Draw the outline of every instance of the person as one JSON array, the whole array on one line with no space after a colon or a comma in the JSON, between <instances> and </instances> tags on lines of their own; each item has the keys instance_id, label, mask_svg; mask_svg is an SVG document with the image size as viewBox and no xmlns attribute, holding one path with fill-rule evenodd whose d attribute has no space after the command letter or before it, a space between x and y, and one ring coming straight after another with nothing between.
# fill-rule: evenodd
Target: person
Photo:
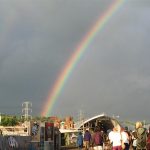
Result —
<instances>
[{"instance_id":1,"label":"person","mask_svg":"<svg viewBox=\"0 0 150 150\"><path fill-rule=\"evenodd\" d=\"M147 134L147 150L150 150L150 126Z\"/></svg>"},{"instance_id":2,"label":"person","mask_svg":"<svg viewBox=\"0 0 150 150\"><path fill-rule=\"evenodd\" d=\"M138 122L140 121L136 122L135 126L136 130L137 138L137 145L136 149L139 150L146 150L146 144L147 138L146 129L143 127L142 122Z\"/></svg>"},{"instance_id":3,"label":"person","mask_svg":"<svg viewBox=\"0 0 150 150\"><path fill-rule=\"evenodd\" d=\"M111 148L110 140L109 139L108 134L110 133L104 133L103 136L103 150L110 150Z\"/></svg>"},{"instance_id":4,"label":"person","mask_svg":"<svg viewBox=\"0 0 150 150\"><path fill-rule=\"evenodd\" d=\"M94 149L93 140L94 132L94 128L91 128L90 132L91 134L91 149L93 150Z\"/></svg>"},{"instance_id":5,"label":"person","mask_svg":"<svg viewBox=\"0 0 150 150\"><path fill-rule=\"evenodd\" d=\"M84 134L84 142L85 150L89 150L90 146L91 139L91 135L88 129L87 128Z\"/></svg>"},{"instance_id":6,"label":"person","mask_svg":"<svg viewBox=\"0 0 150 150\"><path fill-rule=\"evenodd\" d=\"M101 133L99 128L97 127L96 126L95 131L93 136L93 140L92 138L93 142L94 150L103 150L103 140L102 133Z\"/></svg>"},{"instance_id":7,"label":"person","mask_svg":"<svg viewBox=\"0 0 150 150\"><path fill-rule=\"evenodd\" d=\"M127 126L125 126L124 131L125 132L127 133L129 142L129 148L132 142L132 136L131 135L132 131L129 131Z\"/></svg>"},{"instance_id":8,"label":"person","mask_svg":"<svg viewBox=\"0 0 150 150\"><path fill-rule=\"evenodd\" d=\"M122 129L121 133L122 143L123 141L125 148L124 146L124 150L129 150L130 147L129 142L129 136L127 132L123 129Z\"/></svg>"},{"instance_id":9,"label":"person","mask_svg":"<svg viewBox=\"0 0 150 150\"><path fill-rule=\"evenodd\" d=\"M83 136L81 130L78 134L77 139L77 143L78 149L82 149L83 145Z\"/></svg>"},{"instance_id":10,"label":"person","mask_svg":"<svg viewBox=\"0 0 150 150\"><path fill-rule=\"evenodd\" d=\"M112 144L112 150L122 150L121 141L122 137L121 139L121 134L118 128L119 127L115 127L114 126L113 131L110 132L108 136L109 136L109 139Z\"/></svg>"},{"instance_id":11,"label":"person","mask_svg":"<svg viewBox=\"0 0 150 150\"><path fill-rule=\"evenodd\" d=\"M137 142L137 136L135 131L133 131L132 134L132 146L133 150L136 150Z\"/></svg>"}]
</instances>

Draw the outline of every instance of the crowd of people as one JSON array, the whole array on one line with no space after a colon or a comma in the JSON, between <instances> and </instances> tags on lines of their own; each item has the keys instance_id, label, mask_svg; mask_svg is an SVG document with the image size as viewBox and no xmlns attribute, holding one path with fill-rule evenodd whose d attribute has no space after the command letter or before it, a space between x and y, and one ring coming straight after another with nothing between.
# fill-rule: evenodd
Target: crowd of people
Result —
<instances>
[{"instance_id":1,"label":"crowd of people","mask_svg":"<svg viewBox=\"0 0 150 150\"><path fill-rule=\"evenodd\" d=\"M92 130L86 129L85 133L79 132L77 139L77 143L78 149L91 150L150 150L150 127L148 130L145 128L143 126L141 122L136 122L135 127L136 128L132 131L129 131L127 127L122 128L117 126L118 127L113 127L113 129L106 132L105 132L99 127L95 127L94 131Z\"/></svg>"}]
</instances>

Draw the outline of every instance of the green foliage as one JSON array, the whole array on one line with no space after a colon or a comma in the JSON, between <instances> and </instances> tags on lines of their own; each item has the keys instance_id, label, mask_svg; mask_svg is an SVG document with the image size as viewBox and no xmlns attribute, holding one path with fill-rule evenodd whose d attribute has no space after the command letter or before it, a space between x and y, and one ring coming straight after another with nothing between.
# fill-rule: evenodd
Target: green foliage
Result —
<instances>
[{"instance_id":1,"label":"green foliage","mask_svg":"<svg viewBox=\"0 0 150 150\"><path fill-rule=\"evenodd\" d=\"M14 126L18 124L18 119L14 116L3 116L1 121L1 125L4 126Z\"/></svg>"},{"instance_id":2,"label":"green foliage","mask_svg":"<svg viewBox=\"0 0 150 150\"><path fill-rule=\"evenodd\" d=\"M13 126L17 125L21 123L21 124L25 122L26 120L24 117L20 116L5 115L0 116L2 117L1 120L1 125L4 126ZM29 118L28 121L35 121L48 122L52 122L54 121L49 118L50 117L37 116L32 117L34 118Z\"/></svg>"}]
</instances>

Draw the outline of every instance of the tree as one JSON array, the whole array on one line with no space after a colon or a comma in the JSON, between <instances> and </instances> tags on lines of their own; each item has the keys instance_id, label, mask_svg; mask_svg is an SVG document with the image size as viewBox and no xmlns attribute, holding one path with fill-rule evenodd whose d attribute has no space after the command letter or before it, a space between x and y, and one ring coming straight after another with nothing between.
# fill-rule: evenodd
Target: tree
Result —
<instances>
[{"instance_id":1,"label":"tree","mask_svg":"<svg viewBox=\"0 0 150 150\"><path fill-rule=\"evenodd\" d=\"M18 120L14 115L13 117L11 116L12 117L8 116L4 116L1 121L1 125L4 126L14 126L18 124Z\"/></svg>"}]
</instances>

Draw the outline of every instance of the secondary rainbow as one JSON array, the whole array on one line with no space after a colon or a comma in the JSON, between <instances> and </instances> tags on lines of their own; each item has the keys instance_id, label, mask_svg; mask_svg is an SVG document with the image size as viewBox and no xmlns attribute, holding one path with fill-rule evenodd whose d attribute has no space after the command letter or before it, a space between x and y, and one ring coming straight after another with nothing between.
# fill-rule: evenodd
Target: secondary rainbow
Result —
<instances>
[{"instance_id":1,"label":"secondary rainbow","mask_svg":"<svg viewBox=\"0 0 150 150\"><path fill-rule=\"evenodd\" d=\"M87 48L93 40L96 35L102 30L105 25L116 11L120 8L125 0L115 0L104 13L104 14L100 16L94 25L79 44L75 50L73 54L67 63L64 67L53 86L43 107L41 114L43 116L50 116L51 114L51 112L55 102L59 96L65 84L65 83L79 61L85 52Z\"/></svg>"}]
</instances>

